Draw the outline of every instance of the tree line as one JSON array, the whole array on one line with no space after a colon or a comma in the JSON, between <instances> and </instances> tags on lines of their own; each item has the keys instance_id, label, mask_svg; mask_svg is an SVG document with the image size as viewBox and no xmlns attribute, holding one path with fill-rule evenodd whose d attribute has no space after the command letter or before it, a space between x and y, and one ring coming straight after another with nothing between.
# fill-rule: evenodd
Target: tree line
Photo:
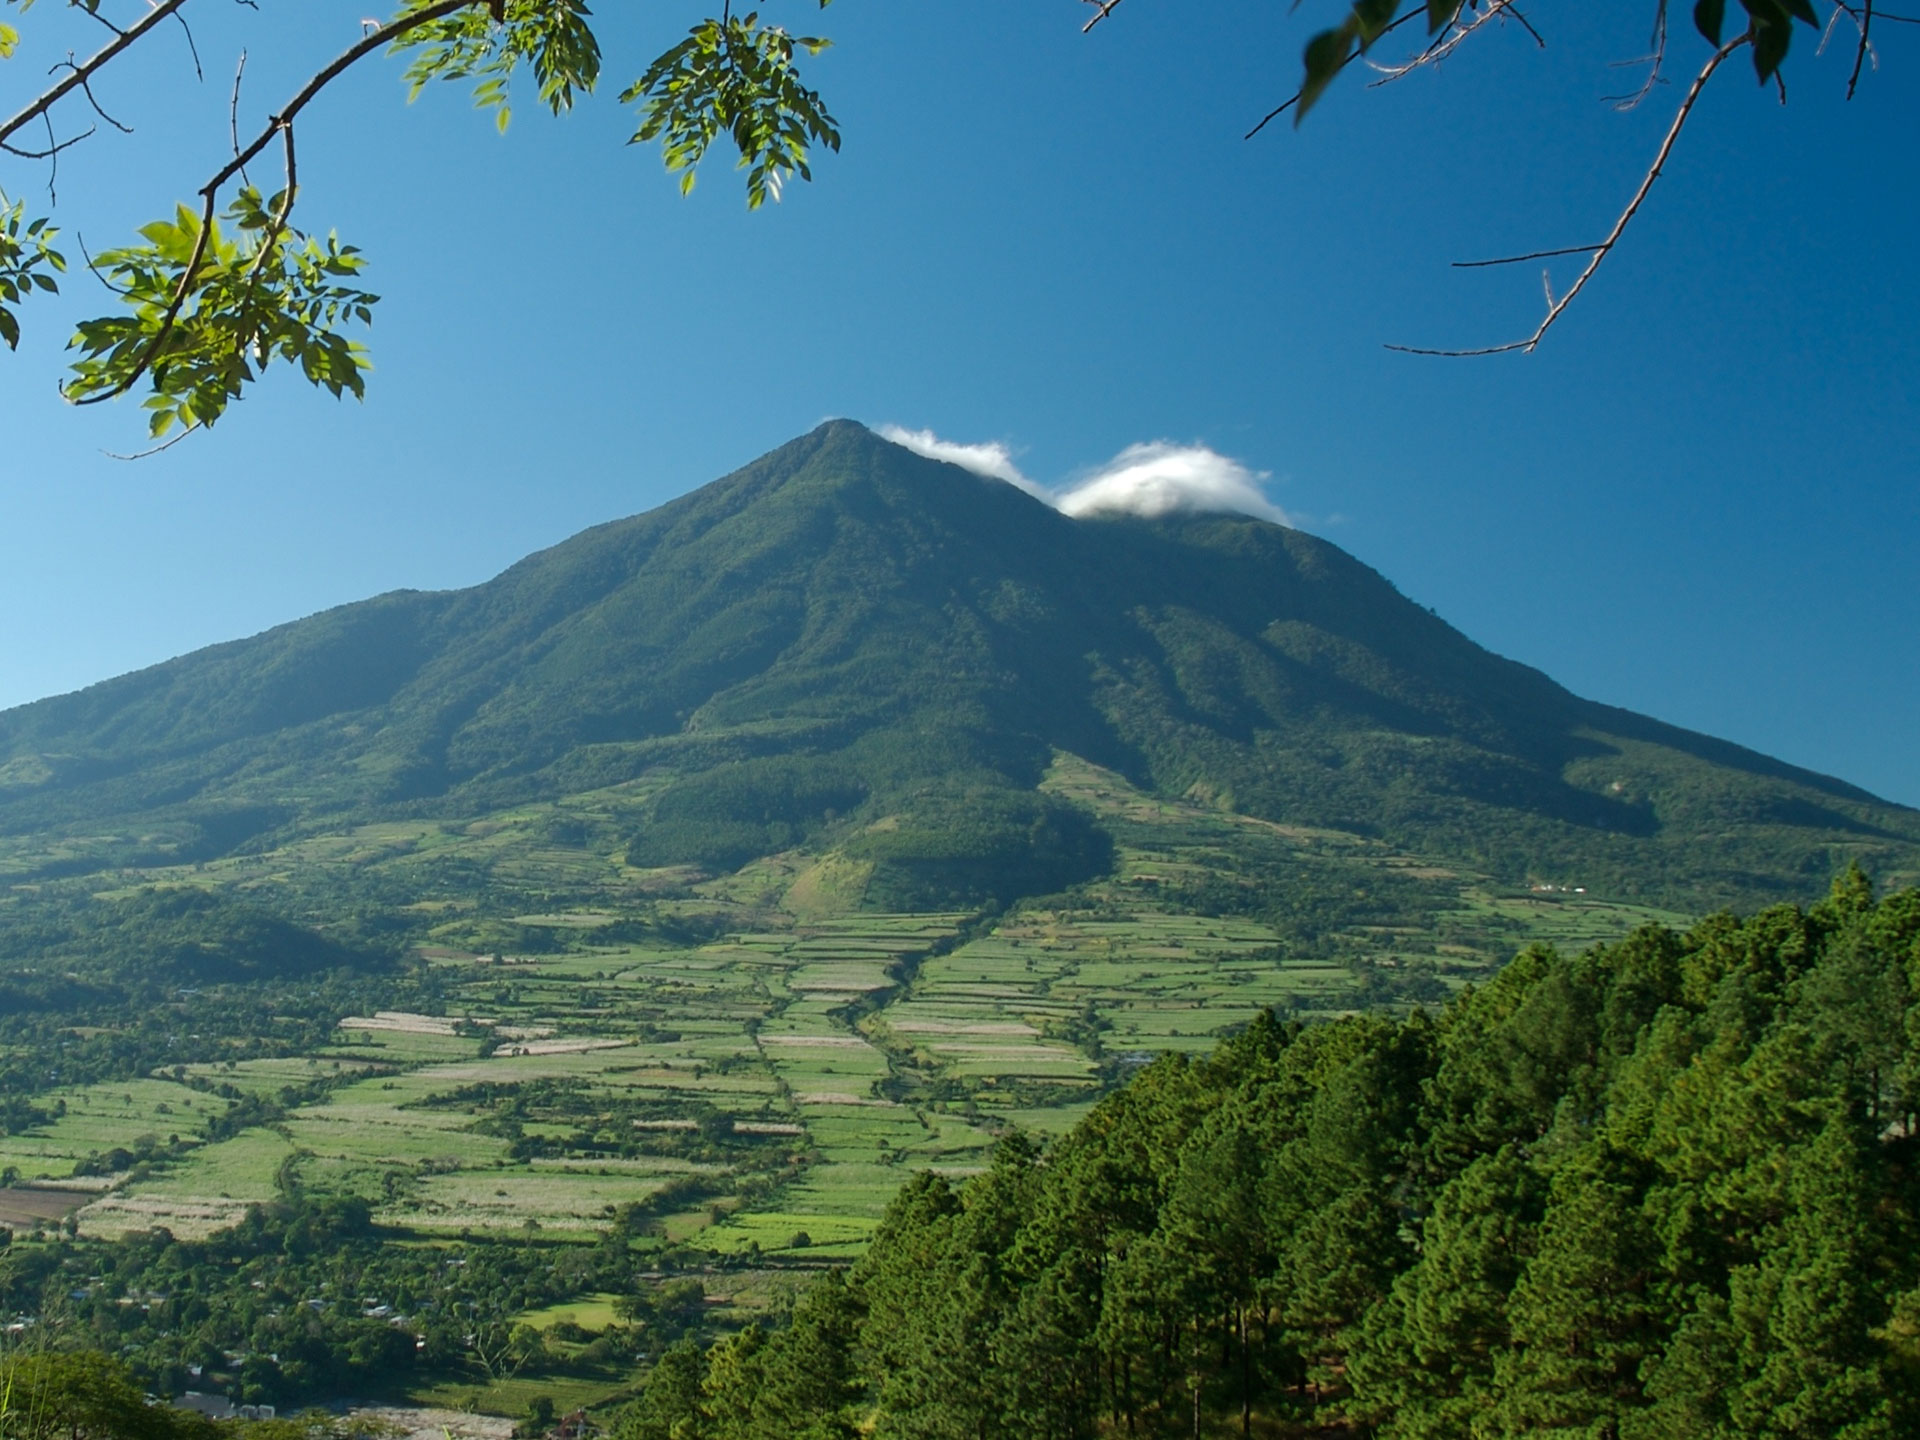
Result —
<instances>
[{"instance_id":1,"label":"tree line","mask_svg":"<svg viewBox=\"0 0 1920 1440\"><path fill-rule=\"evenodd\" d=\"M394 1395L414 1385L456 1377L476 1384L561 1370L615 1379L629 1371L638 1352L658 1352L702 1323L701 1283L673 1273L680 1256L670 1247L632 1235L644 1216L620 1216L596 1245L538 1242L534 1238L464 1237L457 1243L416 1243L372 1223L370 1202L356 1196L314 1195L290 1185L282 1200L250 1207L238 1223L198 1241L160 1231L133 1232L111 1243L67 1238L11 1245L0 1231L0 1312L35 1320L9 1347L111 1357L130 1385L161 1396L199 1390L284 1408L351 1395ZM520 1318L529 1312L594 1291L624 1293L620 1324L561 1347ZM21 1371L18 1384L54 1383ZM0 1390L4 1390L7 1354L0 1350Z\"/></svg>"}]
</instances>

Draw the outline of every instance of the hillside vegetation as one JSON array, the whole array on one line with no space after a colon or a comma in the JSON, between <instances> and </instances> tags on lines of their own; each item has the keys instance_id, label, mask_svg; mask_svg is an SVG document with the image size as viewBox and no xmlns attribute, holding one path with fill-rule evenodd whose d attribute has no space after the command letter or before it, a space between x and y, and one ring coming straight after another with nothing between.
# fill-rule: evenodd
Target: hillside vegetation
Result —
<instances>
[{"instance_id":1,"label":"hillside vegetation","mask_svg":"<svg viewBox=\"0 0 1920 1440\"><path fill-rule=\"evenodd\" d=\"M282 1407L371 1392L518 1415L588 1403L611 1415L647 1382L628 1440L846 1434L1063 1436L1232 1422L1396 1424L1406 1436L1580 1434L1737 1433L1764 1409L1839 1418L1754 1434L1890 1436L1912 1421L1907 1179L1911 891L1872 906L1865 874L1892 892L1920 877L1920 817L1835 781L1587 701L1477 647L1325 541L1241 516L1069 520L1019 492L834 423L658 511L586 532L467 592L384 596L0 716L0 1227L0 1309L33 1340L117 1357L119 1390L204 1388Z\"/></svg>"},{"instance_id":2,"label":"hillside vegetation","mask_svg":"<svg viewBox=\"0 0 1920 1440\"><path fill-rule=\"evenodd\" d=\"M1188 796L1273 822L1347 830L1511 882L1565 882L1686 911L1807 896L1850 859L1888 880L1920 875L1920 816L1836 781L1569 694L1542 675L1482 650L1330 543L1242 515L1068 519L1013 487L914 455L849 422L834 422L705 488L643 515L587 531L468 591L390 594L0 715L0 869L24 879L217 858L372 819L469 818L647 779L614 819L635 865L726 869L799 845L841 845L880 868L874 908L1006 900L1091 878L1109 852L1078 820L1033 793L1056 753L1073 753L1166 797Z\"/></svg>"},{"instance_id":3,"label":"hillside vegetation","mask_svg":"<svg viewBox=\"0 0 1920 1440\"><path fill-rule=\"evenodd\" d=\"M1683 932L1657 925L1576 954L1538 945L1441 1008L1306 1023L1269 1009L1207 1052L1161 1054L1050 1143L1004 1128L991 1151L939 1101L897 1109L881 1163L858 1164L857 1106L788 1123L761 1086L759 1120L722 1108L755 1077L709 1044L715 1088L663 1095L672 1040L658 1033L611 1070L569 1068L567 1051L450 1065L470 1038L422 1029L424 1065L345 1043L299 1087L285 1061L183 1069L173 1087L88 1088L28 1133L159 1093L212 1144L140 1159L156 1172L278 1136L269 1186L204 1238L136 1227L113 1239L36 1235L0 1249L0 1306L54 1322L54 1349L120 1357L119 1390L197 1385L287 1405L349 1391L411 1394L510 1409L598 1399L617 1440L747 1440L1220 1434L1376 1434L1391 1440L1613 1435L1625 1440L1896 1440L1920 1426L1920 1211L1914 1180L1920 1088L1920 890L1878 900L1854 870L1818 905L1712 917ZM499 1224L515 1181L507 1154L533 1160L532 1191L584 1183L637 1196L571 1233ZM763 1034L791 1093L850 1069L797 1005ZM884 1193L875 1228L836 1232L825 1212L779 1213L836 1171ZM21 1404L93 1366L11 1367ZM692 1206L724 1192L762 1199L688 1229ZM433 1132L457 1157L403 1150ZM352 1192L371 1173L386 1204Z\"/></svg>"},{"instance_id":4,"label":"hillside vegetation","mask_svg":"<svg viewBox=\"0 0 1920 1440\"><path fill-rule=\"evenodd\" d=\"M1560 1436L1722 1440L1899 1437L1920 1427L1920 1214L1914 1181L1920 1088L1920 891L1874 903L1856 871L1817 907L1715 917L1683 935L1657 927L1575 957L1535 948L1436 1015L1359 1017L1305 1029L1269 1015L1203 1060L1162 1057L1044 1153L1016 1138L964 1186L927 1172L906 1183L850 1279L821 1282L771 1334L752 1327L704 1351L690 1341L665 1357L617 1433L625 1440L769 1440L782 1435L993 1438L1198 1433L1228 1419L1412 1440Z\"/></svg>"}]
</instances>

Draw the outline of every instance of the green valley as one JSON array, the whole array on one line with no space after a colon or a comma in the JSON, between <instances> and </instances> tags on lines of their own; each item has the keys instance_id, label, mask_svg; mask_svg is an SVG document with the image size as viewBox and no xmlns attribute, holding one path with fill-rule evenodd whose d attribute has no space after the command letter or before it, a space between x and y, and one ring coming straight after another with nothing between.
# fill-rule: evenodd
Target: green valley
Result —
<instances>
[{"instance_id":1,"label":"green valley","mask_svg":"<svg viewBox=\"0 0 1920 1440\"><path fill-rule=\"evenodd\" d=\"M1572 957L1724 909L1812 902L1853 865L1891 892L1920 880L1920 816L1834 780L1586 700L1479 648L1325 541L1241 516L1070 520L1020 492L834 422L692 496L579 536L468 592L388 595L0 716L0 1222L12 1227L0 1287L17 1338L54 1334L122 1357L157 1392L203 1385L281 1406L369 1393L521 1415L533 1400L614 1406L680 1349L807 1306L808 1281L867 1255L904 1186L958 1187L1029 1144L1074 1145L1141 1073L1162 1075L1285 1019L1317 1034L1457 1012L1529 946Z\"/></svg>"}]
</instances>

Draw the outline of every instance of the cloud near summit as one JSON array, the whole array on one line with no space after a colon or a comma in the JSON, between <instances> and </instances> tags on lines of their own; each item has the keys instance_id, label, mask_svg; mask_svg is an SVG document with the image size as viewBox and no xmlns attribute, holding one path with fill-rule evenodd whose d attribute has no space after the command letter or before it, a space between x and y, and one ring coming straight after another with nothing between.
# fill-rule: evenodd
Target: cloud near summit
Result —
<instances>
[{"instance_id":1,"label":"cloud near summit","mask_svg":"<svg viewBox=\"0 0 1920 1440\"><path fill-rule=\"evenodd\" d=\"M1284 525L1294 522L1260 490L1261 475L1207 447L1158 441L1130 445L1107 463L1057 489L1037 483L1019 470L1008 447L1000 443L966 444L943 439L931 431L888 425L878 428L883 437L910 450L1014 485L1073 518L1103 513L1130 513L1152 518L1178 512L1224 512L1245 514Z\"/></svg>"},{"instance_id":2,"label":"cloud near summit","mask_svg":"<svg viewBox=\"0 0 1920 1440\"><path fill-rule=\"evenodd\" d=\"M887 424L878 430L885 439L926 457L954 464L980 475L1005 481L1052 504L1052 496L1041 486L1027 478L1015 465L1009 448L997 442L966 444L942 439L930 430L912 430Z\"/></svg>"}]
</instances>

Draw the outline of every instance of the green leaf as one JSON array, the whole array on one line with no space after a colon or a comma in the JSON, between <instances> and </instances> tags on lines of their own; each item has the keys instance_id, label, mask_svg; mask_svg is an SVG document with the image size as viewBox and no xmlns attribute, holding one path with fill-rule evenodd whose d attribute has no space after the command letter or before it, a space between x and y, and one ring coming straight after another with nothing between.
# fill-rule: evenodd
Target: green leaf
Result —
<instances>
[{"instance_id":1,"label":"green leaf","mask_svg":"<svg viewBox=\"0 0 1920 1440\"><path fill-rule=\"evenodd\" d=\"M8 59L12 57L16 51L20 39L18 30L10 25L0 22L0 60Z\"/></svg>"},{"instance_id":2,"label":"green leaf","mask_svg":"<svg viewBox=\"0 0 1920 1440\"><path fill-rule=\"evenodd\" d=\"M1697 0L1694 10L1694 23L1699 33L1717 48L1722 44L1721 38L1724 26L1725 0Z\"/></svg>"},{"instance_id":3,"label":"green leaf","mask_svg":"<svg viewBox=\"0 0 1920 1440\"><path fill-rule=\"evenodd\" d=\"M1364 51L1383 33L1392 20L1401 0L1354 0L1352 10L1353 18L1357 23L1360 48Z\"/></svg>"},{"instance_id":4,"label":"green leaf","mask_svg":"<svg viewBox=\"0 0 1920 1440\"><path fill-rule=\"evenodd\" d=\"M1294 122L1297 127L1346 63L1355 43L1355 23L1351 18L1340 27L1320 32L1308 41L1303 54L1305 75L1301 86Z\"/></svg>"},{"instance_id":5,"label":"green leaf","mask_svg":"<svg viewBox=\"0 0 1920 1440\"><path fill-rule=\"evenodd\" d=\"M1804 0L1741 0L1750 15L1754 65L1759 79L1763 84L1774 76L1787 54L1791 43L1795 3L1804 4Z\"/></svg>"},{"instance_id":6,"label":"green leaf","mask_svg":"<svg viewBox=\"0 0 1920 1440\"><path fill-rule=\"evenodd\" d=\"M1427 4L1430 34L1437 34L1454 20L1460 10L1464 0L1427 0Z\"/></svg>"},{"instance_id":7,"label":"green leaf","mask_svg":"<svg viewBox=\"0 0 1920 1440\"><path fill-rule=\"evenodd\" d=\"M1758 78L1763 84L1776 75L1790 48L1795 19L1818 29L1818 18L1809 0L1741 0L1750 17L1754 64Z\"/></svg>"},{"instance_id":8,"label":"green leaf","mask_svg":"<svg viewBox=\"0 0 1920 1440\"><path fill-rule=\"evenodd\" d=\"M1773 77L1789 51L1792 31L1789 24L1780 22L1762 23L1756 15L1754 24L1753 55L1757 78L1763 84Z\"/></svg>"}]
</instances>

